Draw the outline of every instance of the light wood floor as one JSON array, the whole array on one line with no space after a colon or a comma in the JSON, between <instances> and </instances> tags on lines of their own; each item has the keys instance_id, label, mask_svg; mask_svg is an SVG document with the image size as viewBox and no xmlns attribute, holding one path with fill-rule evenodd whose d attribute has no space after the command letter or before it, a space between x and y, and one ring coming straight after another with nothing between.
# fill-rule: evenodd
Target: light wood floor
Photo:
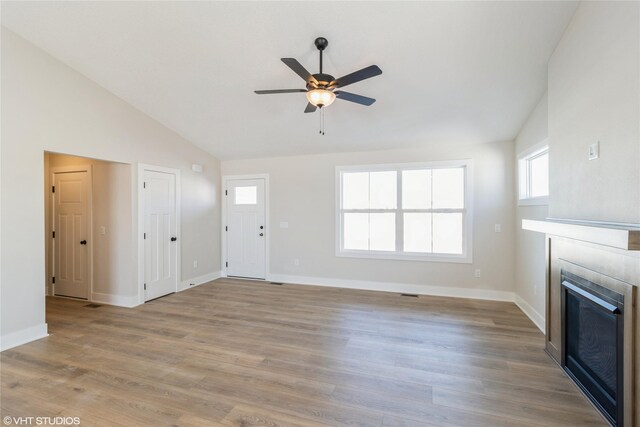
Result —
<instances>
[{"instance_id":1,"label":"light wood floor","mask_svg":"<svg viewBox=\"0 0 640 427\"><path fill-rule=\"evenodd\" d=\"M404 297L397 294L292 285L277 286L258 282L220 280L131 309L106 306L91 308L84 302L54 298L47 298L47 319L50 337L1 353L1 416L79 416L84 426L100 425L149 426L178 425L337 425L394 426L443 425L474 426L525 426L605 425L603 420L543 351L543 336L514 304L435 297Z\"/></svg>"}]
</instances>

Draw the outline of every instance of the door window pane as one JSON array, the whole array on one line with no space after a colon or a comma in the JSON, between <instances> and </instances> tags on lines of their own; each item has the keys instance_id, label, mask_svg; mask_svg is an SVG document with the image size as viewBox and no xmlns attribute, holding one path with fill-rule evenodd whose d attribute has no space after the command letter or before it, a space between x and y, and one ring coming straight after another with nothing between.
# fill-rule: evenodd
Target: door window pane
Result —
<instances>
[{"instance_id":1,"label":"door window pane","mask_svg":"<svg viewBox=\"0 0 640 427\"><path fill-rule=\"evenodd\" d=\"M395 251L395 213L371 213L369 221L370 221L369 229L370 241L370 250L390 251Z\"/></svg>"},{"instance_id":2,"label":"door window pane","mask_svg":"<svg viewBox=\"0 0 640 427\"><path fill-rule=\"evenodd\" d=\"M531 197L536 197L547 196L549 193L549 181L548 176L549 172L548 167L548 159L549 161L548 152L530 160Z\"/></svg>"},{"instance_id":3,"label":"door window pane","mask_svg":"<svg viewBox=\"0 0 640 427\"><path fill-rule=\"evenodd\" d=\"M397 204L397 171L382 171L380 172L370 172L370 187L369 191L370 197L369 209L395 209Z\"/></svg>"},{"instance_id":4,"label":"door window pane","mask_svg":"<svg viewBox=\"0 0 640 427\"><path fill-rule=\"evenodd\" d=\"M431 170L406 170L402 172L402 209L431 209Z\"/></svg>"},{"instance_id":5,"label":"door window pane","mask_svg":"<svg viewBox=\"0 0 640 427\"><path fill-rule=\"evenodd\" d=\"M464 208L464 168L447 168L445 169L435 169L432 171L433 175L433 209L460 209Z\"/></svg>"},{"instance_id":6,"label":"door window pane","mask_svg":"<svg viewBox=\"0 0 640 427\"><path fill-rule=\"evenodd\" d=\"M433 253L456 254L462 254L462 236L463 226L461 213L433 213Z\"/></svg>"},{"instance_id":7,"label":"door window pane","mask_svg":"<svg viewBox=\"0 0 640 427\"><path fill-rule=\"evenodd\" d=\"M257 204L257 186L246 186L244 187L235 187L235 205L253 205Z\"/></svg>"},{"instance_id":8,"label":"door window pane","mask_svg":"<svg viewBox=\"0 0 640 427\"><path fill-rule=\"evenodd\" d=\"M369 213L344 213L343 236L345 249L358 250L367 250L369 242Z\"/></svg>"},{"instance_id":9,"label":"door window pane","mask_svg":"<svg viewBox=\"0 0 640 427\"><path fill-rule=\"evenodd\" d=\"M404 252L414 252L427 253L431 252L431 213L404 213Z\"/></svg>"},{"instance_id":10,"label":"door window pane","mask_svg":"<svg viewBox=\"0 0 640 427\"><path fill-rule=\"evenodd\" d=\"M343 199L342 201L343 209L369 209L369 172L358 172L356 173L344 173L342 177L342 193Z\"/></svg>"}]
</instances>

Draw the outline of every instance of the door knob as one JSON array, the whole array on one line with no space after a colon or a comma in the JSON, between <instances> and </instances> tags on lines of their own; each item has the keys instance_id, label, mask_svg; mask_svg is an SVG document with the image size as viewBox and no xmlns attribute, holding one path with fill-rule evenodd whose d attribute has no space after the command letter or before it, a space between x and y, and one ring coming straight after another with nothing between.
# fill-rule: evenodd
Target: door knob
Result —
<instances>
[{"instance_id":1,"label":"door knob","mask_svg":"<svg viewBox=\"0 0 640 427\"><path fill-rule=\"evenodd\" d=\"M171 237L171 239L170 239L172 242L177 241L177 237Z\"/></svg>"},{"instance_id":2,"label":"door knob","mask_svg":"<svg viewBox=\"0 0 640 427\"><path fill-rule=\"evenodd\" d=\"M87 243L87 241L85 240L83 240L81 241L80 242L81 245L86 245Z\"/></svg>"}]
</instances>

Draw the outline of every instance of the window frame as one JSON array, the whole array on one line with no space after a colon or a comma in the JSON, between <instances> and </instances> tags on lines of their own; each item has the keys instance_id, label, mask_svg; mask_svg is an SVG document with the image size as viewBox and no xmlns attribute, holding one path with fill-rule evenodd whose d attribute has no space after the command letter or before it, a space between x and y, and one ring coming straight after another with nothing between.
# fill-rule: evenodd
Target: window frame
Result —
<instances>
[{"instance_id":1,"label":"window frame","mask_svg":"<svg viewBox=\"0 0 640 427\"><path fill-rule=\"evenodd\" d=\"M518 206L525 206L548 205L549 195L531 197L531 161L545 154L549 156L549 149L548 140L546 139L541 142L523 151L518 155L517 162L517 180L517 190ZM522 180L525 180L524 185L525 189L523 193L522 189Z\"/></svg>"},{"instance_id":2,"label":"window frame","mask_svg":"<svg viewBox=\"0 0 640 427\"><path fill-rule=\"evenodd\" d=\"M473 207L473 162L470 158L461 160L455 160L403 163L335 166L335 255L339 257L373 259L382 259L416 261L464 263L472 263ZM428 253L393 251L380 251L343 249L343 224L344 212L367 212L365 213L392 212L396 214L396 247L402 247L404 221L397 221L404 212L421 212L434 213L461 212L463 216L462 245L462 254ZM460 209L401 209L402 187L402 170L453 168L456 167L464 167L464 207ZM396 195L398 202L395 209L374 209L360 210L342 209L342 174L346 172L373 172L397 170Z\"/></svg>"}]
</instances>

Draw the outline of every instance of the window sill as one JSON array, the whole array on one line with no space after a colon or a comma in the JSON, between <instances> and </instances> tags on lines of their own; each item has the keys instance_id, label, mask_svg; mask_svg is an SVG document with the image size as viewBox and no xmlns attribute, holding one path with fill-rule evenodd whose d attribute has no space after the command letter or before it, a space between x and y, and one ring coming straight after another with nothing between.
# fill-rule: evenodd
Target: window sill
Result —
<instances>
[{"instance_id":1,"label":"window sill","mask_svg":"<svg viewBox=\"0 0 640 427\"><path fill-rule=\"evenodd\" d=\"M342 251L338 250L335 255L338 257L368 259L379 259L403 261L439 262L456 263L463 263L472 264L472 258L470 255L432 254L425 255L415 254L409 254L393 252L373 251Z\"/></svg>"},{"instance_id":2,"label":"window sill","mask_svg":"<svg viewBox=\"0 0 640 427\"><path fill-rule=\"evenodd\" d=\"M549 204L548 201L548 196L541 196L543 197L539 197L524 199L519 199L518 202L518 206L545 206Z\"/></svg>"}]
</instances>

